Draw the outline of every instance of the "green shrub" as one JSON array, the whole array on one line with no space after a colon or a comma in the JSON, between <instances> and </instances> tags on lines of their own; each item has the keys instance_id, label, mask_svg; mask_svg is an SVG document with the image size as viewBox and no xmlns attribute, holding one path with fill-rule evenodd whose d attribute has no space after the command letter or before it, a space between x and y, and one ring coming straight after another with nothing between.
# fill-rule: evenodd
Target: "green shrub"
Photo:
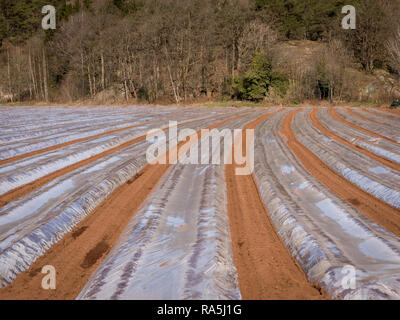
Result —
<instances>
[{"instance_id":1,"label":"green shrub","mask_svg":"<svg viewBox=\"0 0 400 320\"><path fill-rule=\"evenodd\" d=\"M295 98L291 100L291 103L295 105L299 105L301 102L302 101L298 98Z\"/></svg>"},{"instance_id":2,"label":"green shrub","mask_svg":"<svg viewBox=\"0 0 400 320\"><path fill-rule=\"evenodd\" d=\"M280 95L282 97L286 95L289 86L289 82L286 76L277 72L275 72L272 74L271 81L271 87L275 88Z\"/></svg>"},{"instance_id":3,"label":"green shrub","mask_svg":"<svg viewBox=\"0 0 400 320\"><path fill-rule=\"evenodd\" d=\"M252 69L247 72L242 76L235 78L232 86L234 91L234 95L237 99L258 102L264 99L268 92L270 87L274 87L281 96L285 95L288 87L288 79L283 75L277 72L273 72L272 64L271 63L264 52L256 52Z\"/></svg>"}]
</instances>

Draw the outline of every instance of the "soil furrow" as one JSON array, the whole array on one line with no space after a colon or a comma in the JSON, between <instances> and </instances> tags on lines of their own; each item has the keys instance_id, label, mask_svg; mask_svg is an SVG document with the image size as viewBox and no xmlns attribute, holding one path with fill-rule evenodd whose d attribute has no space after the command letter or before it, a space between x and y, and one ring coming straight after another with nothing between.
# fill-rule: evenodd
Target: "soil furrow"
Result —
<instances>
[{"instance_id":1,"label":"soil furrow","mask_svg":"<svg viewBox=\"0 0 400 320\"><path fill-rule=\"evenodd\" d=\"M129 146L142 141L146 139L146 136L140 136L140 137L108 150L84 160L80 161L69 166L63 168L45 176L34 181L12 190L6 193L0 197L0 208L7 204L30 193L55 179L61 176L97 160L107 156Z\"/></svg>"},{"instance_id":2,"label":"soil furrow","mask_svg":"<svg viewBox=\"0 0 400 320\"><path fill-rule=\"evenodd\" d=\"M101 153L73 164L51 173L47 175L8 192L0 196L0 208L13 201L24 196L45 185L55 179L61 176L79 168L83 166L105 157L137 143L145 140L147 136L141 136L134 139L126 142L120 145L105 151ZM179 124L179 126L185 125L199 120L193 120Z\"/></svg>"},{"instance_id":3,"label":"soil furrow","mask_svg":"<svg viewBox=\"0 0 400 320\"><path fill-rule=\"evenodd\" d=\"M392 129L396 129L397 131L397 123L398 119L397 118L396 120L394 115L389 115L382 112L373 111L373 112L365 108L351 108L350 110L356 114L360 115L362 117L358 117L363 121L367 120L373 123L374 126L376 126L376 123L380 127L384 127L388 130ZM371 130L374 130L373 127ZM393 139L397 140L396 138Z\"/></svg>"},{"instance_id":4,"label":"soil furrow","mask_svg":"<svg viewBox=\"0 0 400 320\"><path fill-rule=\"evenodd\" d=\"M65 147L70 145L97 138L125 130L127 130L147 124L151 123L150 122L147 122L127 127L112 130L95 135L78 139L70 141L60 144L41 149L17 156L10 158L2 160L0 160L0 165L8 164L9 163L23 159L33 156Z\"/></svg>"},{"instance_id":5,"label":"soil furrow","mask_svg":"<svg viewBox=\"0 0 400 320\"><path fill-rule=\"evenodd\" d=\"M352 115L358 117L363 120L373 122L381 125L385 125L383 123L376 121L372 119L366 117L361 114L360 114L357 112L355 112L349 108L346 108L346 112L347 112Z\"/></svg>"},{"instance_id":6,"label":"soil furrow","mask_svg":"<svg viewBox=\"0 0 400 320\"><path fill-rule=\"evenodd\" d=\"M113 247L133 216L167 171L170 165L148 165L130 181L117 189L107 199L60 241L52 247L30 267L28 271L20 273L12 284L0 290L0 299L22 299L26 300L39 299L75 299L87 282L89 278ZM57 288L53 290L42 290L41 283L44 275L41 274L42 266L51 265L55 267L57 272ZM243 114L222 121L209 127L210 130L242 116Z\"/></svg>"},{"instance_id":7,"label":"soil furrow","mask_svg":"<svg viewBox=\"0 0 400 320\"><path fill-rule=\"evenodd\" d=\"M398 144L398 142L392 139L379 134L364 128L354 124L344 119L337 114L334 108L330 108L330 112L331 116L347 125L356 129L377 137L391 142L397 144Z\"/></svg>"},{"instance_id":8,"label":"soil furrow","mask_svg":"<svg viewBox=\"0 0 400 320\"><path fill-rule=\"evenodd\" d=\"M400 110L394 110L386 109L382 109L383 112L389 113L397 115L400 115Z\"/></svg>"},{"instance_id":9,"label":"soil furrow","mask_svg":"<svg viewBox=\"0 0 400 320\"><path fill-rule=\"evenodd\" d=\"M400 171L400 165L394 162L387 159L381 157L369 151L351 143L339 136L335 134L327 128L320 123L316 115L318 110L314 108L312 112L310 113L310 117L312 121L316 128L317 128L326 135L334 140L350 147L370 157L386 166L387 166L393 169L398 170Z\"/></svg>"},{"instance_id":10,"label":"soil furrow","mask_svg":"<svg viewBox=\"0 0 400 320\"><path fill-rule=\"evenodd\" d=\"M309 283L302 269L294 259L278 234L270 219L267 211L261 199L252 175L248 176L240 176L235 174L236 165L226 165L226 177L228 200L228 208L235 264L237 268L240 288L243 299L328 299L327 295L318 288ZM272 114L267 114L247 125L244 129L253 129ZM245 150L245 137L243 137L243 150Z\"/></svg>"},{"instance_id":11,"label":"soil furrow","mask_svg":"<svg viewBox=\"0 0 400 320\"><path fill-rule=\"evenodd\" d=\"M364 132L358 130L349 126L338 120L332 117L329 112L329 108L324 108L318 110L317 116L320 123L331 131L338 136L353 144L358 146L375 154L390 161L400 164L400 145L397 145L385 140L379 139Z\"/></svg>"},{"instance_id":12,"label":"soil furrow","mask_svg":"<svg viewBox=\"0 0 400 320\"><path fill-rule=\"evenodd\" d=\"M364 111L370 114L375 116L384 118L390 120L395 120L394 117L388 114L384 114L386 113L384 111L380 112L372 111L367 108L362 108L362 111Z\"/></svg>"},{"instance_id":13,"label":"soil furrow","mask_svg":"<svg viewBox=\"0 0 400 320\"><path fill-rule=\"evenodd\" d=\"M282 129L282 136L286 139L286 143L290 149L305 169L340 198L347 202L357 209L366 216L386 229L396 235L400 237L400 210L397 209L374 197L359 188L335 172L308 149L297 140L291 126L294 115L301 110L300 109L291 113L285 118Z\"/></svg>"},{"instance_id":14,"label":"soil furrow","mask_svg":"<svg viewBox=\"0 0 400 320\"><path fill-rule=\"evenodd\" d=\"M399 259L399 243L398 238L381 227L336 195L305 169L288 147L285 141L286 137L280 133L285 119L290 111L267 120L257 128L257 132L262 138L257 141L254 178L258 186L263 202L268 209L271 220L290 251L302 267L310 282L320 284L332 298L344 299L348 297L361 297L375 299L379 297L398 297L396 274ZM361 275L357 279L356 290L349 290L342 286L343 268L350 265L354 266ZM293 129L297 138L302 139L298 126L312 126L311 120L307 120L308 112L304 112L293 119Z\"/></svg>"}]
</instances>

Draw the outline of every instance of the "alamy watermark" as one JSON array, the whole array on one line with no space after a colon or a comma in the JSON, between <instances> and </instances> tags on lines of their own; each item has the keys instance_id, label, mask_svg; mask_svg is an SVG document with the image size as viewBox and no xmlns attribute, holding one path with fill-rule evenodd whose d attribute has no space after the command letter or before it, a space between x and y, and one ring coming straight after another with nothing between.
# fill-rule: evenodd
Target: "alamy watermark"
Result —
<instances>
[{"instance_id":1,"label":"alamy watermark","mask_svg":"<svg viewBox=\"0 0 400 320\"><path fill-rule=\"evenodd\" d=\"M360 285L357 281L357 268L352 265L344 265L341 269L341 281L340 285L343 291L350 292L350 299L355 300L366 300L370 298L370 293L368 287Z\"/></svg>"},{"instance_id":2,"label":"alamy watermark","mask_svg":"<svg viewBox=\"0 0 400 320\"><path fill-rule=\"evenodd\" d=\"M46 14L45 15L42 20L42 27L44 30L48 30L50 29L55 30L56 28L56 10L54 6L50 5L47 5L42 7L42 14Z\"/></svg>"},{"instance_id":3,"label":"alamy watermark","mask_svg":"<svg viewBox=\"0 0 400 320\"><path fill-rule=\"evenodd\" d=\"M350 265L347 265L342 268L341 273L343 276L343 277L341 281L341 285L344 290L350 290L348 289L355 290L356 288L357 283L356 280L356 269L354 266Z\"/></svg>"},{"instance_id":4,"label":"alamy watermark","mask_svg":"<svg viewBox=\"0 0 400 320\"><path fill-rule=\"evenodd\" d=\"M350 5L347 5L342 8L342 14L347 14L342 20L342 28L346 30L352 29L352 30L356 29L356 9L355 7Z\"/></svg>"},{"instance_id":5,"label":"alamy watermark","mask_svg":"<svg viewBox=\"0 0 400 320\"><path fill-rule=\"evenodd\" d=\"M247 130L237 129L232 130L228 129L219 130L217 129L202 129L200 135L193 129L186 128L178 130L178 121L170 121L168 129L168 144L167 141L167 133L162 129L154 129L148 132L146 139L151 144L146 153L146 159L149 164L200 164L235 164L238 166L235 170L236 175L251 175L254 169L254 129L248 129ZM223 140L223 159L221 159L221 140ZM243 149L243 135L245 139L246 150ZM167 143L169 148L167 158ZM246 151L244 156L243 151Z\"/></svg>"},{"instance_id":6,"label":"alamy watermark","mask_svg":"<svg viewBox=\"0 0 400 320\"><path fill-rule=\"evenodd\" d=\"M56 270L54 266L50 265L47 265L42 268L41 273L46 275L42 278L42 280L41 285L43 290L55 290L56 288Z\"/></svg>"},{"instance_id":7,"label":"alamy watermark","mask_svg":"<svg viewBox=\"0 0 400 320\"><path fill-rule=\"evenodd\" d=\"M42 14L46 14L45 15L42 20L42 28L45 30L53 29L52 30L56 29L56 10L54 6L50 5L42 6ZM347 30L352 29L352 30L356 29L356 8L351 5L347 5L342 8L342 14L347 14L342 20L341 24L343 29Z\"/></svg>"}]
</instances>

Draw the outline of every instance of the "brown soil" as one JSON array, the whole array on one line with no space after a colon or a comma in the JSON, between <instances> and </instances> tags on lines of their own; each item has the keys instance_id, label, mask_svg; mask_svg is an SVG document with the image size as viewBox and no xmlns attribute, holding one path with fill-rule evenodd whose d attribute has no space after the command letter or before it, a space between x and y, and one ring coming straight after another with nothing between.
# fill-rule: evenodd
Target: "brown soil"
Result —
<instances>
[{"instance_id":1,"label":"brown soil","mask_svg":"<svg viewBox=\"0 0 400 320\"><path fill-rule=\"evenodd\" d=\"M346 108L346 111L350 114L366 121L373 122L378 124L382 124L382 123L366 117L356 112L355 112L349 108Z\"/></svg>"},{"instance_id":2,"label":"brown soil","mask_svg":"<svg viewBox=\"0 0 400 320\"><path fill-rule=\"evenodd\" d=\"M0 196L0 205L4 203L8 203L14 201L19 198L24 196L45 185L55 179L70 172L90 163L109 155L122 149L146 139L146 136L140 136L140 137L108 150L84 160L78 162L69 166L63 168L47 175L32 182L24 185L18 188L12 190Z\"/></svg>"},{"instance_id":3,"label":"brown soil","mask_svg":"<svg viewBox=\"0 0 400 320\"><path fill-rule=\"evenodd\" d=\"M400 109L392 109L394 110L390 109L382 109L382 111L389 113L395 114L396 115L400 115Z\"/></svg>"},{"instance_id":4,"label":"brown soil","mask_svg":"<svg viewBox=\"0 0 400 320\"><path fill-rule=\"evenodd\" d=\"M278 235L270 219L266 209L261 199L252 176L239 176L235 174L236 165L226 165L226 176L228 200L228 209L230 220L234 259L238 274L239 283L243 299L328 299L327 295L319 288L309 283L301 268L293 258L282 240ZM247 125L245 129L253 129L271 114L268 114ZM243 150L245 150L245 137L243 137Z\"/></svg>"},{"instance_id":5,"label":"brown soil","mask_svg":"<svg viewBox=\"0 0 400 320\"><path fill-rule=\"evenodd\" d=\"M376 116L381 117L392 120L394 120L393 117L388 114L384 114L369 110L370 109L363 108L363 112L364 111L371 114ZM383 110L382 110L383 112L385 111Z\"/></svg>"},{"instance_id":6,"label":"brown soil","mask_svg":"<svg viewBox=\"0 0 400 320\"><path fill-rule=\"evenodd\" d=\"M318 109L315 109L311 112L310 117L311 119L316 128L317 128L326 135L338 142L339 142L352 148L370 157L386 166L387 166L393 169L398 170L400 171L400 165L394 162L387 159L381 157L369 151L351 143L346 140L335 134L320 123L316 116L317 110Z\"/></svg>"},{"instance_id":7,"label":"brown soil","mask_svg":"<svg viewBox=\"0 0 400 320\"><path fill-rule=\"evenodd\" d=\"M45 254L32 264L28 271L20 273L12 284L0 290L0 300L32 300L75 299L86 283L91 275L114 246L134 214L149 195L170 166L159 165L147 165L134 179L118 188L99 206L60 241L51 247ZM56 290L42 290L41 282L44 275L40 272L45 265L55 266L57 274L56 278L57 286ZM240 115L225 120L210 127L212 129L244 115Z\"/></svg>"},{"instance_id":8,"label":"brown soil","mask_svg":"<svg viewBox=\"0 0 400 320\"><path fill-rule=\"evenodd\" d=\"M340 198L349 203L366 216L372 220L396 235L400 237L400 210L393 207L365 192L335 172L306 147L297 140L291 126L292 120L295 114L301 110L301 108L289 114L285 119L282 129L282 135L287 139L286 143L296 157L307 171L316 178Z\"/></svg>"},{"instance_id":9,"label":"brown soil","mask_svg":"<svg viewBox=\"0 0 400 320\"><path fill-rule=\"evenodd\" d=\"M330 108L330 112L331 116L340 121L351 127L352 127L358 130L377 137L397 144L397 141L396 141L392 139L381 135L372 131L368 130L364 128L354 124L344 119L337 114L334 108Z\"/></svg>"},{"instance_id":10,"label":"brown soil","mask_svg":"<svg viewBox=\"0 0 400 320\"><path fill-rule=\"evenodd\" d=\"M49 147L34 151L24 154L10 158L2 160L0 160L0 165L8 164L9 163L40 154L58 149L67 146L85 141L97 138L114 133L121 131L130 129L150 123L151 122L146 122L144 123L132 126L116 129L105 132L95 135L87 137L74 140L60 144Z\"/></svg>"},{"instance_id":11,"label":"brown soil","mask_svg":"<svg viewBox=\"0 0 400 320\"><path fill-rule=\"evenodd\" d=\"M12 190L0 196L0 208L13 201L24 196L45 185L55 179L70 172L90 163L107 156L146 139L146 136L141 136L137 138L124 143L122 145L112 148L94 156L58 170L43 177L22 186ZM197 120L193 120L191 121L185 122L178 125L179 126L190 123Z\"/></svg>"}]
</instances>

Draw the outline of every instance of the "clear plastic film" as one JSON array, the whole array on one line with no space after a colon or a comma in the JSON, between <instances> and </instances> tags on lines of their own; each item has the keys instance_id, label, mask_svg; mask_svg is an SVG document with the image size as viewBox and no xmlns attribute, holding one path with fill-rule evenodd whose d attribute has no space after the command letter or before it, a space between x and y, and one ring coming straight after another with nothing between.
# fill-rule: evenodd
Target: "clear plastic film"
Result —
<instances>
[{"instance_id":1,"label":"clear plastic film","mask_svg":"<svg viewBox=\"0 0 400 320\"><path fill-rule=\"evenodd\" d=\"M331 116L328 108L320 108L317 113L317 117L321 124L334 133L349 142L373 153L396 163L400 163L400 146L394 143L377 137L360 130L355 129L336 119Z\"/></svg>"},{"instance_id":2,"label":"clear plastic film","mask_svg":"<svg viewBox=\"0 0 400 320\"><path fill-rule=\"evenodd\" d=\"M65 174L25 196L8 204L0 209L0 286L7 286L21 272L27 270L32 263L58 241L109 196L115 189L129 180L147 164L146 157L146 151L150 143L144 140L109 155ZM217 120L229 117L216 114L214 117L199 117L200 119L183 125L182 128L188 127L199 129L216 122ZM8 167L4 165L1 169Z\"/></svg>"},{"instance_id":3,"label":"clear plastic film","mask_svg":"<svg viewBox=\"0 0 400 320\"><path fill-rule=\"evenodd\" d=\"M236 269L233 261L227 209L227 201L224 170L224 165L187 165L177 164L172 167L143 206L136 214L112 251L92 276L77 299L167 299L240 299L241 295L238 286ZM249 115L229 122L217 128L220 129L240 129L248 122L260 116L258 111ZM220 150L214 145L209 144L210 154L223 151L223 144Z\"/></svg>"},{"instance_id":4,"label":"clear plastic film","mask_svg":"<svg viewBox=\"0 0 400 320\"><path fill-rule=\"evenodd\" d=\"M337 142L325 136L317 129L313 125L309 116L310 110L305 109L299 113L294 117L293 128L297 140L316 155L331 168L345 178L365 191L394 207L400 208L400 177L399 172L384 165L362 153L350 147Z\"/></svg>"},{"instance_id":5,"label":"clear plastic film","mask_svg":"<svg viewBox=\"0 0 400 320\"><path fill-rule=\"evenodd\" d=\"M255 179L260 191L261 196L278 231L293 256L297 259L311 282L321 284L332 298L343 299L400 299L400 242L398 238L373 222L333 194L328 189L305 170L287 147L279 132L287 112L272 116L257 128L257 135L255 157ZM347 275L344 271L349 266L354 268L356 277L356 288L348 288L344 284Z\"/></svg>"}]
</instances>

